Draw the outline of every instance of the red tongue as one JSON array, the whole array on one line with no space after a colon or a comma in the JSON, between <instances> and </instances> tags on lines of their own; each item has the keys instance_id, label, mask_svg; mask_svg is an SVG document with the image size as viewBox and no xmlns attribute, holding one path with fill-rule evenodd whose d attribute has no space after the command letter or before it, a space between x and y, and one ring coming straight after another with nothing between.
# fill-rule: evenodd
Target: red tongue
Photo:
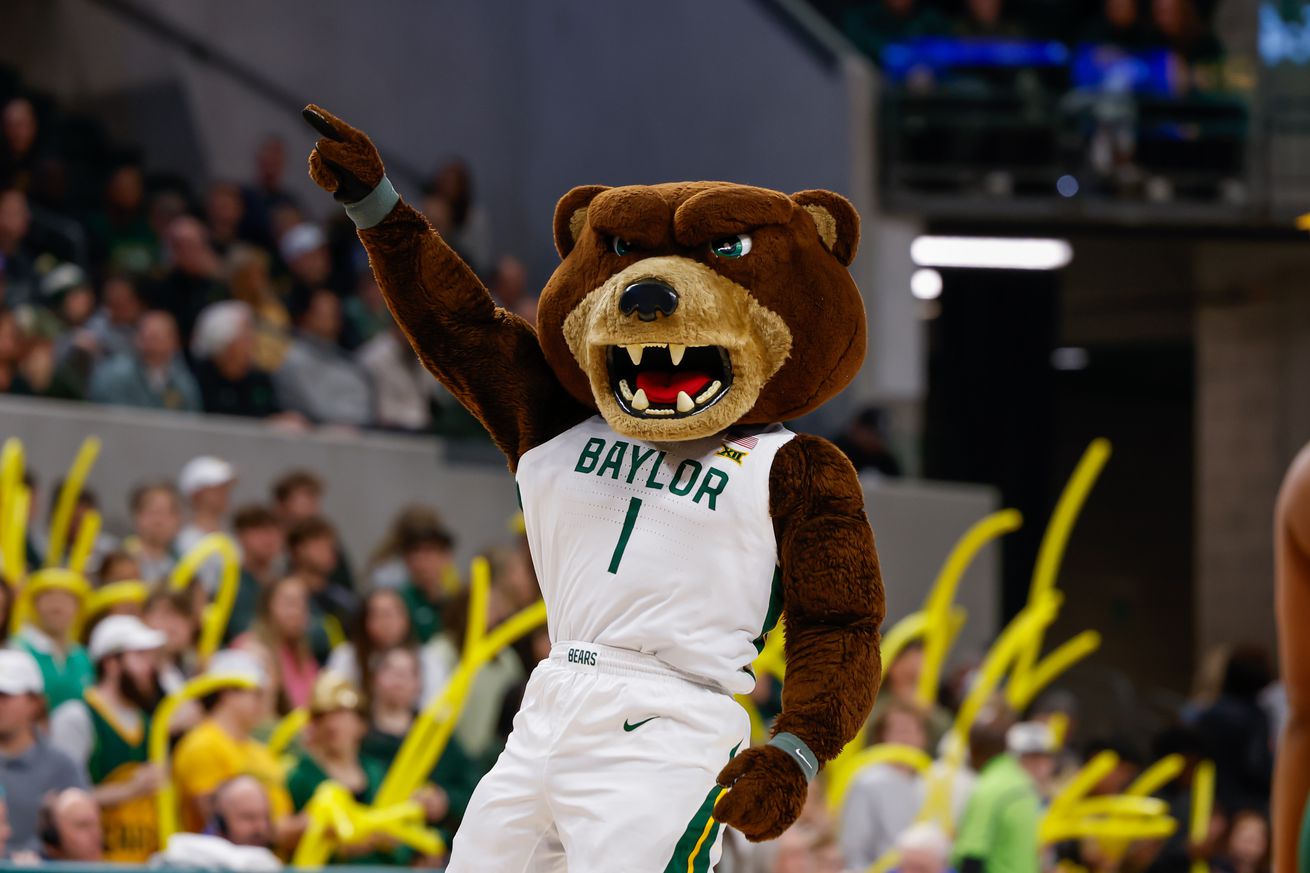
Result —
<instances>
[{"instance_id":1,"label":"red tongue","mask_svg":"<svg viewBox=\"0 0 1310 873\"><path fill-rule=\"evenodd\" d=\"M675 404L679 391L684 391L693 398L711 383L711 378L708 374L695 372L679 372L672 373L650 372L640 372L636 377L637 388L645 391L647 397L652 403L667 404Z\"/></svg>"}]
</instances>

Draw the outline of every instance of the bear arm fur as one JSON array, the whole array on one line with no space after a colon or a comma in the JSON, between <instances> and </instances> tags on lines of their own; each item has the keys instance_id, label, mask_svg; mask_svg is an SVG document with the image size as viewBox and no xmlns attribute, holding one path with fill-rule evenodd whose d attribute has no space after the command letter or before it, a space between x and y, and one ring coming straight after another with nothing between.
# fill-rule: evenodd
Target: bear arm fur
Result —
<instances>
[{"instance_id":1,"label":"bear arm fur","mask_svg":"<svg viewBox=\"0 0 1310 873\"><path fill-rule=\"evenodd\" d=\"M533 327L521 317L496 306L480 280L416 209L401 201L380 224L359 232L387 304L426 368L484 425L514 471L521 455L594 414L568 394L547 363Z\"/></svg>"},{"instance_id":2,"label":"bear arm fur","mask_svg":"<svg viewBox=\"0 0 1310 873\"><path fill-rule=\"evenodd\" d=\"M880 627L885 615L885 599L873 534L865 514L863 491L851 462L833 444L814 436L798 435L778 452L770 474L771 505L782 571L787 674L782 696L783 710L775 724L775 733L789 732L804 740L822 763L833 759L861 729L871 709L881 680Z\"/></svg>"}]
</instances>

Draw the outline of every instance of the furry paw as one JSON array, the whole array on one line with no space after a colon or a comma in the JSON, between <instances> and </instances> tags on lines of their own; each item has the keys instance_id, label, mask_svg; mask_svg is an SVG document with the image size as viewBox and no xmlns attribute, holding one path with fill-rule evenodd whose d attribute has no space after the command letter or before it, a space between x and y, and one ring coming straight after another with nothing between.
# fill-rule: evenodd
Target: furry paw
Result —
<instances>
[{"instance_id":1,"label":"furry paw","mask_svg":"<svg viewBox=\"0 0 1310 873\"><path fill-rule=\"evenodd\" d=\"M739 829L750 841L769 840L778 837L799 817L807 797L808 787L803 771L784 751L771 745L749 749L736 756L720 773L717 780L719 784L730 789L714 806L714 819Z\"/></svg>"},{"instance_id":2,"label":"furry paw","mask_svg":"<svg viewBox=\"0 0 1310 873\"><path fill-rule=\"evenodd\" d=\"M372 142L366 135L315 104L309 104L302 112L302 116L321 135L309 159L309 173L314 182L333 195L339 202L352 203L363 199L380 183L385 173L383 162Z\"/></svg>"}]
</instances>

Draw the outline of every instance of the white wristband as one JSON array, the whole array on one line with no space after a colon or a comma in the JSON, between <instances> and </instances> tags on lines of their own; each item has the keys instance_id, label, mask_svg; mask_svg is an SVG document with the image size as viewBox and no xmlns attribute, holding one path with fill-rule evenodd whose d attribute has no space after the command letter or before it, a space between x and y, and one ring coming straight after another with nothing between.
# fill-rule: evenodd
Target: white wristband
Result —
<instances>
[{"instance_id":1,"label":"white wristband","mask_svg":"<svg viewBox=\"0 0 1310 873\"><path fill-rule=\"evenodd\" d=\"M345 205L345 211L359 229L367 229L381 223L392 210L400 198L391 182L385 175L378 185L364 199Z\"/></svg>"}]
</instances>

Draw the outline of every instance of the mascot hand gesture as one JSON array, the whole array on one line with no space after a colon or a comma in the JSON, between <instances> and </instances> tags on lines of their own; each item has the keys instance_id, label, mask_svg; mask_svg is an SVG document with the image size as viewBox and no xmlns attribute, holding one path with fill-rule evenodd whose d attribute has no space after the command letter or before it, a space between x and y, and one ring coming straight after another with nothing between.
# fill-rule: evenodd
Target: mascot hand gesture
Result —
<instances>
[{"instance_id":1,"label":"mascot hand gesture","mask_svg":"<svg viewBox=\"0 0 1310 873\"><path fill-rule=\"evenodd\" d=\"M788 431L781 423L812 411L845 387L863 363L866 335L862 299L847 269L858 246L859 217L846 199L826 191L781 192L718 181L574 188L557 204L552 231L562 261L541 293L536 327L496 305L475 274L390 184L377 151L365 135L314 105L304 115L321 136L309 160L312 179L346 206L393 315L427 368L482 422L507 457L518 486L532 556L548 611L551 655L534 670L505 750L476 790L454 844L449 871L708 871L718 861L723 823L758 841L779 836L801 813L810 779L861 729L879 685L883 587L859 481L849 461L828 441ZM779 616L786 618L787 675L773 737L765 747L747 748L750 722L732 696L755 688L751 665Z\"/></svg>"}]
</instances>

